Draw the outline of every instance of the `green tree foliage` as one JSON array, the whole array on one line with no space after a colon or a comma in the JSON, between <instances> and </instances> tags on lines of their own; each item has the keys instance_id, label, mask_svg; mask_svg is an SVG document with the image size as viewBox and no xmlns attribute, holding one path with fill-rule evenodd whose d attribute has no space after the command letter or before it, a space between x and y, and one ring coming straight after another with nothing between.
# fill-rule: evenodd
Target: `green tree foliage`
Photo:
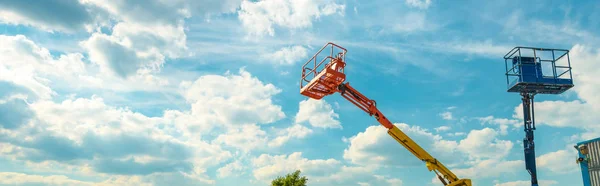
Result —
<instances>
[{"instance_id":1,"label":"green tree foliage","mask_svg":"<svg viewBox=\"0 0 600 186\"><path fill-rule=\"evenodd\" d=\"M308 179L304 176L300 177L301 170L296 170L295 172L288 174L283 177L280 176L273 180L271 184L271 186L306 186L307 181Z\"/></svg>"}]
</instances>

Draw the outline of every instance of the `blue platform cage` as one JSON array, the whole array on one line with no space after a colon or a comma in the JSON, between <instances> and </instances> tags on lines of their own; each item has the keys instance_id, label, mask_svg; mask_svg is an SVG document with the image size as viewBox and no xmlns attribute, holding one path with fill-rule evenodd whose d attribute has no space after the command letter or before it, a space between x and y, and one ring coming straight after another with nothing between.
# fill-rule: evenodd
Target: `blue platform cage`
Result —
<instances>
[{"instance_id":1,"label":"blue platform cage","mask_svg":"<svg viewBox=\"0 0 600 186\"><path fill-rule=\"evenodd\" d=\"M577 143L575 147L578 152L577 162L580 166L582 175L583 183L584 186L600 186L600 138L595 138L597 139L593 139Z\"/></svg>"},{"instance_id":2,"label":"blue platform cage","mask_svg":"<svg viewBox=\"0 0 600 186\"><path fill-rule=\"evenodd\" d=\"M573 81L570 63L569 51L562 49L523 47L519 46L514 48L504 56L505 61L508 92L520 92L540 94L560 94L573 87Z\"/></svg>"}]
</instances>

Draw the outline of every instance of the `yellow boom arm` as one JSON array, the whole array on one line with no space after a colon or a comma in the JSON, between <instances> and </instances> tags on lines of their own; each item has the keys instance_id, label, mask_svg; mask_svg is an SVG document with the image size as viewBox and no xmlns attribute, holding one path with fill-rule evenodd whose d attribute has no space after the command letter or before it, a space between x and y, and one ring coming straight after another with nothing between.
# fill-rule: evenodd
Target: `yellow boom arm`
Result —
<instances>
[{"instance_id":1,"label":"yellow boom arm","mask_svg":"<svg viewBox=\"0 0 600 186\"><path fill-rule=\"evenodd\" d=\"M376 118L378 122L388 129L387 133L419 159L425 162L429 171L434 171L443 184L449 186L471 186L471 179L460 179L440 162L432 156L408 136L389 121L377 108L374 100L370 100L350 86L349 83L338 85L338 89L342 96L372 116Z\"/></svg>"}]
</instances>

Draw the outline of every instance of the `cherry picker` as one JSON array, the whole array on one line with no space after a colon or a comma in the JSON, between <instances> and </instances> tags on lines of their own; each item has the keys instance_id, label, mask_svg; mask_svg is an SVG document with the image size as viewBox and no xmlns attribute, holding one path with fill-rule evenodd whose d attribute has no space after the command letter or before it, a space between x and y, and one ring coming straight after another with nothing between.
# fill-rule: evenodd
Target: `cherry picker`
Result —
<instances>
[{"instance_id":1,"label":"cherry picker","mask_svg":"<svg viewBox=\"0 0 600 186\"><path fill-rule=\"evenodd\" d=\"M507 92L520 93L523 107L524 125L525 138L523 140L523 149L525 161L525 168L530 175L532 186L538 186L538 181L536 165L536 159L534 137L535 124L534 97L537 94L560 94L574 87L570 63L569 51L564 49L560 49L542 48L517 46L511 50L504 56L505 62L506 74Z\"/></svg>"},{"instance_id":2,"label":"cherry picker","mask_svg":"<svg viewBox=\"0 0 600 186\"><path fill-rule=\"evenodd\" d=\"M426 151L385 117L383 113L377 108L375 100L371 100L362 94L345 82L346 78L344 72L345 64L346 49L333 43L329 42L324 46L309 60L302 66L302 75L300 85L300 93L303 95L313 99L319 100L326 96L338 92L346 99L373 117L382 125L389 130L387 133L402 145L416 157L424 162L429 171L433 171L441 182L446 186L471 186L471 179L460 179L440 162ZM329 55L325 56L321 61L317 59L319 54L329 48L330 50Z\"/></svg>"}]
</instances>

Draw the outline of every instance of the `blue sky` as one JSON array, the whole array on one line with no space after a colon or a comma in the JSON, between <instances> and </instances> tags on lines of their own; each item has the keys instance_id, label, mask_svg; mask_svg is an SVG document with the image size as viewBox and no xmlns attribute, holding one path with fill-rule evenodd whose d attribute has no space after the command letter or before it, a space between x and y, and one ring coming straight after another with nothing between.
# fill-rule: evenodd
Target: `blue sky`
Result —
<instances>
[{"instance_id":1,"label":"blue sky","mask_svg":"<svg viewBox=\"0 0 600 186\"><path fill-rule=\"evenodd\" d=\"M362 93L377 101L380 110L400 128L462 178L471 178L475 185L511 186L528 184L529 176L524 168L521 140L524 136L519 95L506 92L503 55L515 46L528 46L569 49L575 87L561 95L536 95L536 146L539 179L542 185L582 185L573 144L600 136L600 99L597 94L600 81L593 75L600 74L600 14L598 1L466 1L412 0L390 1L327 0L197 1L178 0L120 1L82 0L51 0L42 2L18 1L0 1L0 165L0 185L266 185L275 177L300 169L309 179L309 185L441 185L420 161L394 141L376 121L337 94L315 101L299 95L299 79L303 63L327 42L333 42L347 48L347 81Z\"/></svg>"}]
</instances>

